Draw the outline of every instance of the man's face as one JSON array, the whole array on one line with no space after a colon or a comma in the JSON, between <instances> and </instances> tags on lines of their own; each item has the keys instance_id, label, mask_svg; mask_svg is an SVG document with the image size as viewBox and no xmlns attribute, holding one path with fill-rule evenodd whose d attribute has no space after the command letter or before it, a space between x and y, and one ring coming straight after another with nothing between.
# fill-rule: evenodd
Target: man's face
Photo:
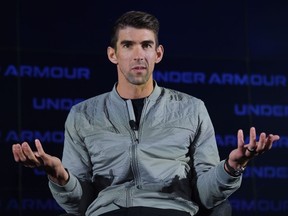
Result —
<instances>
[{"instance_id":1,"label":"man's face","mask_svg":"<svg viewBox=\"0 0 288 216\"><path fill-rule=\"evenodd\" d=\"M153 31L145 29L138 29L130 27L125 28L120 30L118 34L118 40L116 46L116 50L113 49L113 62L110 57L110 60L117 65L119 79L123 78L131 84L138 85L142 85L147 83L149 79L152 79L152 73L154 69L155 63L158 63L162 58L163 53L162 46L156 48L155 36Z\"/></svg>"}]
</instances>

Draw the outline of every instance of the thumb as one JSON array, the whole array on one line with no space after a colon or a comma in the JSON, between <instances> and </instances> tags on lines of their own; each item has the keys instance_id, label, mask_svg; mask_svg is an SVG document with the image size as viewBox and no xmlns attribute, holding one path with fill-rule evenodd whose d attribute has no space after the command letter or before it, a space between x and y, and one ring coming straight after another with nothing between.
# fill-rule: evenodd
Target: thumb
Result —
<instances>
[{"instance_id":1,"label":"thumb","mask_svg":"<svg viewBox=\"0 0 288 216\"><path fill-rule=\"evenodd\" d=\"M38 152L41 153L45 153L42 147L42 145L39 139L35 139L35 145L37 149Z\"/></svg>"},{"instance_id":2,"label":"thumb","mask_svg":"<svg viewBox=\"0 0 288 216\"><path fill-rule=\"evenodd\" d=\"M44 171L49 172L49 170L52 166L53 168L53 162L52 157L48 154L46 154L39 139L35 139L35 144L37 151L35 152L35 156L36 156L40 164L38 165L41 166L47 167L45 168L46 170L49 166L50 168L47 170Z\"/></svg>"},{"instance_id":3,"label":"thumb","mask_svg":"<svg viewBox=\"0 0 288 216\"><path fill-rule=\"evenodd\" d=\"M46 155L46 154L39 139L35 139L35 144L37 151L38 152L35 152L36 157L41 158L43 160L45 159Z\"/></svg>"}]
</instances>

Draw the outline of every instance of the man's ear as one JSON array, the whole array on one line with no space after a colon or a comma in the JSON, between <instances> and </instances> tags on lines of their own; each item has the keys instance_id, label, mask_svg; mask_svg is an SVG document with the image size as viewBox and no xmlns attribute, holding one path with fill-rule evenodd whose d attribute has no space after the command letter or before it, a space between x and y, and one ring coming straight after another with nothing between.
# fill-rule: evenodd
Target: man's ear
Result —
<instances>
[{"instance_id":1,"label":"man's ear","mask_svg":"<svg viewBox=\"0 0 288 216\"><path fill-rule=\"evenodd\" d=\"M162 59L164 54L164 47L161 45L159 45L156 50L156 54L157 54L155 63L159 63Z\"/></svg>"},{"instance_id":2,"label":"man's ear","mask_svg":"<svg viewBox=\"0 0 288 216\"><path fill-rule=\"evenodd\" d=\"M117 64L118 63L117 60L115 49L109 46L107 49L107 54L108 58L112 63Z\"/></svg>"}]
</instances>

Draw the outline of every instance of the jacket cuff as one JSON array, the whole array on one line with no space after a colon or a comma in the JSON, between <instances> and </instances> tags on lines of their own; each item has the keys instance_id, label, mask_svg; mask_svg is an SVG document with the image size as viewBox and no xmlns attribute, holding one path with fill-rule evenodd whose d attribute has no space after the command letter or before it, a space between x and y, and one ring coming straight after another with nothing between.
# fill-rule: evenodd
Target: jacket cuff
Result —
<instances>
[{"instance_id":1,"label":"jacket cuff","mask_svg":"<svg viewBox=\"0 0 288 216\"><path fill-rule=\"evenodd\" d=\"M78 181L76 177L67 170L67 171L69 174L69 178L68 182L64 185L60 185L54 182L48 177L49 181L49 186L52 191L59 192L69 192L73 191L73 190L76 186L77 185L77 181Z\"/></svg>"},{"instance_id":2,"label":"jacket cuff","mask_svg":"<svg viewBox=\"0 0 288 216\"><path fill-rule=\"evenodd\" d=\"M227 183L232 184L230 183L235 183L241 180L242 179L242 175L236 177L231 175L226 171L224 167L225 165L225 160L224 161L223 159L217 167L217 171L216 171L218 179L221 179L221 182L225 183L223 184Z\"/></svg>"}]
</instances>

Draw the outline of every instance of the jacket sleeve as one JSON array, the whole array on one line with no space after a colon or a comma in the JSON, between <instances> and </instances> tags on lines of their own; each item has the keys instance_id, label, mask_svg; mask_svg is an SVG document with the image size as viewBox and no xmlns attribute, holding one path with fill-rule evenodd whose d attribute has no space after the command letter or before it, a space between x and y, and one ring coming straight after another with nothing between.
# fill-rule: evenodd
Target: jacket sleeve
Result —
<instances>
[{"instance_id":1,"label":"jacket sleeve","mask_svg":"<svg viewBox=\"0 0 288 216\"><path fill-rule=\"evenodd\" d=\"M234 192L240 187L241 183L242 177L233 177L227 173L224 169L224 161L220 161L219 154L216 142L214 128L204 103L201 100L198 105L198 128L197 133L192 146L194 147L192 153L195 174L194 179L195 186L194 191L196 191L196 199L200 200L201 204L207 208L211 208L219 204L225 200Z\"/></svg>"},{"instance_id":2,"label":"jacket sleeve","mask_svg":"<svg viewBox=\"0 0 288 216\"><path fill-rule=\"evenodd\" d=\"M92 201L95 197L93 186L91 182L91 165L88 153L84 144L83 139L79 133L79 129L83 126L84 119L79 112L77 113L75 109L72 108L66 120L65 125L65 136L62 163L69 173L69 180L67 184L63 186L58 185L49 180L49 187L53 197L56 201L66 212L71 213L77 215L81 215L81 213L85 212L88 206Z\"/></svg>"}]
</instances>

